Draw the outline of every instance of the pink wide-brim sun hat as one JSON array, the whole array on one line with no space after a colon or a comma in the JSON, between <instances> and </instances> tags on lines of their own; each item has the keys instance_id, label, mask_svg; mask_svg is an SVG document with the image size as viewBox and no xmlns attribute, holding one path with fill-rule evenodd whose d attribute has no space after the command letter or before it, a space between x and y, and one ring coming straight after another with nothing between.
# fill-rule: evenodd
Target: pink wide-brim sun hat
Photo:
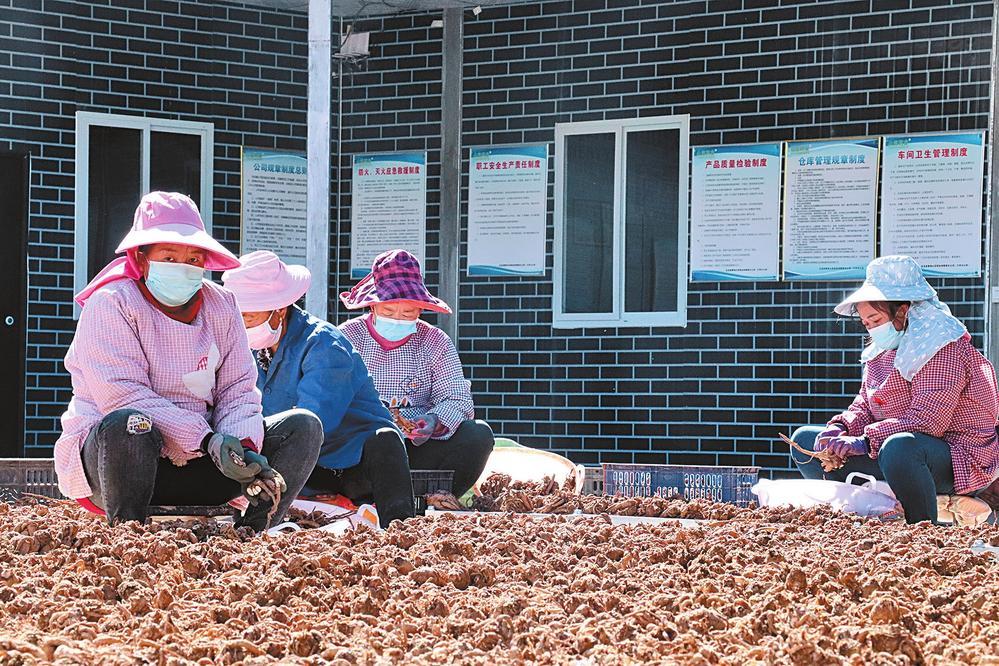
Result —
<instances>
[{"instance_id":1,"label":"pink wide-brim sun hat","mask_svg":"<svg viewBox=\"0 0 999 666\"><path fill-rule=\"evenodd\" d=\"M448 304L432 295L426 288L423 281L419 260L406 250L397 249L381 253L374 260L371 272L350 290L340 294L340 299L346 308L351 310L364 308L377 303L386 303L396 301L408 301L417 304L420 308L450 315L452 311Z\"/></svg>"},{"instance_id":2,"label":"pink wide-brim sun hat","mask_svg":"<svg viewBox=\"0 0 999 666\"><path fill-rule=\"evenodd\" d=\"M311 273L307 267L294 264L285 264L275 253L265 250L259 250L240 256L240 267L223 273L222 277L224 286L234 293L241 312L267 312L280 309L294 304L307 292L311 284Z\"/></svg>"},{"instance_id":3,"label":"pink wide-brim sun hat","mask_svg":"<svg viewBox=\"0 0 999 666\"><path fill-rule=\"evenodd\" d=\"M135 212L132 228L118 246L115 254L122 254L131 249L159 243L173 243L202 249L207 252L205 268L212 271L223 271L239 267L240 263L236 256L208 234L197 206L188 196L173 192L154 191L143 196Z\"/></svg>"}]
</instances>

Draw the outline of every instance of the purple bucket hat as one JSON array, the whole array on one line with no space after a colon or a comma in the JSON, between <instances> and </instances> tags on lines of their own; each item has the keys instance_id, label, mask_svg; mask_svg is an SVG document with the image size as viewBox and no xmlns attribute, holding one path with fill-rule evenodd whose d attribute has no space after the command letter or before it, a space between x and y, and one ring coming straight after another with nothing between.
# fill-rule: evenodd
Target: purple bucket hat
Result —
<instances>
[{"instance_id":1,"label":"purple bucket hat","mask_svg":"<svg viewBox=\"0 0 999 666\"><path fill-rule=\"evenodd\" d=\"M340 299L346 308L351 310L363 308L373 304L404 300L417 303L424 309L446 314L453 313L448 304L430 294L424 284L419 260L413 254L401 249L385 251L376 257L372 266L372 271L349 291L340 293Z\"/></svg>"}]
</instances>

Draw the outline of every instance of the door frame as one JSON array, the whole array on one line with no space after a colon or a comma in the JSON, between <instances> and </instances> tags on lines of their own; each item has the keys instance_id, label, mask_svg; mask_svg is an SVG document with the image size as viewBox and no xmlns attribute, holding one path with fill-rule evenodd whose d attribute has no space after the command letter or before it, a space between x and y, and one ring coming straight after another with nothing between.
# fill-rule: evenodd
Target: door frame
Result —
<instances>
[{"instance_id":1,"label":"door frame","mask_svg":"<svg viewBox=\"0 0 999 666\"><path fill-rule=\"evenodd\" d=\"M27 314L29 283L27 255L28 223L30 216L30 201L29 196L31 183L30 152L16 149L12 150L0 149L0 157L13 158L21 164L23 179L23 189L21 196L24 203L24 212L17 225L15 238L8 237L7 241L16 241L16 246L20 248L19 259L16 266L23 288L18 306L20 320L16 374L21 380L21 408L17 417L17 422L14 426L15 435L11 438L0 438L0 457L20 457L24 456L27 398L26 358L27 354L27 331L29 322Z\"/></svg>"}]
</instances>

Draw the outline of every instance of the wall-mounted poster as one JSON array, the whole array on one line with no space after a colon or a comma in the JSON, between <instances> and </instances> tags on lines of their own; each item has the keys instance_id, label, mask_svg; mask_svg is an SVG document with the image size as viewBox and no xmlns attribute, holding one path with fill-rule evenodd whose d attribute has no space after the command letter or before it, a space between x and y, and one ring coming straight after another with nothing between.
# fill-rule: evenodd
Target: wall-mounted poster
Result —
<instances>
[{"instance_id":1,"label":"wall-mounted poster","mask_svg":"<svg viewBox=\"0 0 999 666\"><path fill-rule=\"evenodd\" d=\"M470 154L468 221L468 275L544 275L546 230L548 168L548 144L472 148Z\"/></svg>"},{"instance_id":2,"label":"wall-mounted poster","mask_svg":"<svg viewBox=\"0 0 999 666\"><path fill-rule=\"evenodd\" d=\"M882 171L881 254L905 254L917 260L927 276L979 276L981 271L984 152L984 132L929 135L886 136Z\"/></svg>"},{"instance_id":3,"label":"wall-mounted poster","mask_svg":"<svg viewBox=\"0 0 999 666\"><path fill-rule=\"evenodd\" d=\"M373 259L384 250L404 249L417 256L421 263L425 263L426 225L426 152L390 153L362 154L354 156L352 168L351 247L351 277L358 280L370 272Z\"/></svg>"},{"instance_id":4,"label":"wall-mounted poster","mask_svg":"<svg viewBox=\"0 0 999 666\"><path fill-rule=\"evenodd\" d=\"M790 280L798 279L819 280L863 279L869 262L874 256L877 195L879 140L874 138L804 142L788 142L785 155L784 236L783 246L784 278Z\"/></svg>"},{"instance_id":5,"label":"wall-mounted poster","mask_svg":"<svg viewBox=\"0 0 999 666\"><path fill-rule=\"evenodd\" d=\"M307 159L303 153L244 148L242 152L241 185L241 254L259 250L272 250L286 263L306 264L307 198Z\"/></svg>"},{"instance_id":6,"label":"wall-mounted poster","mask_svg":"<svg viewBox=\"0 0 999 666\"><path fill-rule=\"evenodd\" d=\"M778 280L779 256L781 143L764 144L696 147L693 152L691 226L691 281Z\"/></svg>"}]
</instances>

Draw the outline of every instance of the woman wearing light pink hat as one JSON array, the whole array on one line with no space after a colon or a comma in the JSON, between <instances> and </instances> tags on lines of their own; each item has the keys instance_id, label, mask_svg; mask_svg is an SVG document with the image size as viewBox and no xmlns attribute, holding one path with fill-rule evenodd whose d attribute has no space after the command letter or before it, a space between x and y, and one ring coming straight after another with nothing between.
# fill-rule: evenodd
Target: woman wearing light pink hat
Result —
<instances>
[{"instance_id":1,"label":"woman wearing light pink hat","mask_svg":"<svg viewBox=\"0 0 999 666\"><path fill-rule=\"evenodd\" d=\"M208 234L193 200L179 193L153 192L141 198L132 227L116 251L125 255L114 260L75 298L83 310L65 362L72 378L73 397L62 419L63 432L55 446L55 463L61 492L93 511L105 514L111 524L130 520L145 521L149 505L221 504L245 496L251 506L238 522L260 531L282 517L310 473L322 440L321 425L316 416L300 410L262 419L260 393L255 389L256 370L233 295L203 278L205 271L238 268L239 260ZM273 497L284 494L272 512Z\"/></svg>"},{"instance_id":2,"label":"woman wearing light pink hat","mask_svg":"<svg viewBox=\"0 0 999 666\"><path fill-rule=\"evenodd\" d=\"M424 284L418 259L406 250L386 251L374 259L371 273L339 298L348 309L370 308L370 314L346 321L340 328L363 358L384 403L398 410L412 470L450 470L454 472L452 492L460 498L479 477L494 446L493 432L486 422L474 419L474 407L469 383L464 376L461 362L453 342L442 330L419 319L423 310L448 314L452 311L446 303L430 294Z\"/></svg>"},{"instance_id":3,"label":"woman wearing light pink hat","mask_svg":"<svg viewBox=\"0 0 999 666\"><path fill-rule=\"evenodd\" d=\"M284 264L272 251L256 251L241 257L242 267L223 273L224 285L234 293L242 311L250 345L255 351L259 368L257 386L263 393L263 414L278 413L296 406L312 411L321 419L325 437L316 467L307 483L307 494L340 494L358 503L374 500L382 526L414 515L414 500L406 447L381 401L361 358L337 328L294 305L308 289L312 277L305 266Z\"/></svg>"}]
</instances>

